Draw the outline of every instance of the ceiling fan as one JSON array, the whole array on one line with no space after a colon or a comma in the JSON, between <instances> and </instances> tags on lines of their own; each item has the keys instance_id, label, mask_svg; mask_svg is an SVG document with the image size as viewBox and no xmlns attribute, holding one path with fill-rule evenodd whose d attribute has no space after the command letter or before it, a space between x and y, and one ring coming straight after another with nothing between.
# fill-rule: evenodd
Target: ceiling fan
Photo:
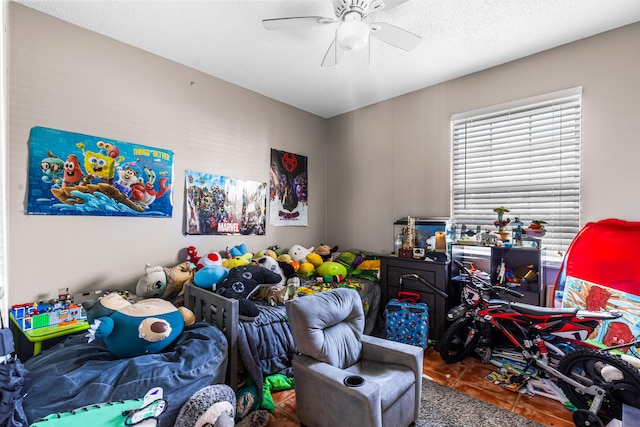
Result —
<instances>
[{"instance_id":1,"label":"ceiling fan","mask_svg":"<svg viewBox=\"0 0 640 427\"><path fill-rule=\"evenodd\" d=\"M343 51L357 51L369 44L370 38L372 36L395 47L408 51L412 50L423 38L413 33L390 24L381 22L367 23L364 19L374 12L380 12L386 8L383 0L335 0L335 17L312 16L265 19L261 22L267 30L276 30L327 25L339 23L334 39L326 53L322 63L323 67L335 66L339 61ZM396 2L395 6L408 0Z\"/></svg>"}]
</instances>

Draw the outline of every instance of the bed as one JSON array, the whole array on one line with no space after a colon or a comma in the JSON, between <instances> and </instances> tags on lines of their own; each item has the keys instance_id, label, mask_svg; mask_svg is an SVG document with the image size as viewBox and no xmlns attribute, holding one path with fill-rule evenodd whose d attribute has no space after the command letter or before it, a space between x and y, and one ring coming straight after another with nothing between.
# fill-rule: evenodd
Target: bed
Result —
<instances>
[{"instance_id":1,"label":"bed","mask_svg":"<svg viewBox=\"0 0 640 427\"><path fill-rule=\"evenodd\" d=\"M267 376L285 371L291 367L291 360L296 352L289 326L284 305L271 306L256 300L259 314L254 321L240 321L238 315L238 301L226 298L214 292L200 288L194 285L186 285L185 290L185 306L195 311L198 317L221 327L229 342L229 362L227 372L227 383L236 390L240 381L239 372L245 370L257 388L259 402L262 398L262 385ZM372 334L376 327L379 310L381 292L379 284L375 281L363 279L351 279L349 283L357 283L364 307L366 308L365 333ZM303 288L315 283L315 280L301 282Z\"/></svg>"},{"instance_id":2,"label":"bed","mask_svg":"<svg viewBox=\"0 0 640 427\"><path fill-rule=\"evenodd\" d=\"M67 411L94 404L142 398L146 392L154 387L162 387L169 407L159 418L161 425L173 425L181 407L193 394L207 385L225 383L228 360L228 347L227 340L220 330L209 323L199 322L186 328L174 342L162 352L129 358L117 359L100 340L89 343L83 334L73 336L32 358L24 364L31 376L24 390L26 395L22 404L30 424L48 415Z\"/></svg>"}]
</instances>

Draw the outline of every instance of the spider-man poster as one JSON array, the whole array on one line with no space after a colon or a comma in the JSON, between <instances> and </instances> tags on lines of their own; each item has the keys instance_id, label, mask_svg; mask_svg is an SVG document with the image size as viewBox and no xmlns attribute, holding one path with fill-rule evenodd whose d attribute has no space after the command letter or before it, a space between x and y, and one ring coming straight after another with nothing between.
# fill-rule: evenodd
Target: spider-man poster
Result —
<instances>
[{"instance_id":1,"label":"spider-man poster","mask_svg":"<svg viewBox=\"0 0 640 427\"><path fill-rule=\"evenodd\" d=\"M276 226L307 226L308 191L307 157L271 148L270 187L270 224Z\"/></svg>"}]
</instances>

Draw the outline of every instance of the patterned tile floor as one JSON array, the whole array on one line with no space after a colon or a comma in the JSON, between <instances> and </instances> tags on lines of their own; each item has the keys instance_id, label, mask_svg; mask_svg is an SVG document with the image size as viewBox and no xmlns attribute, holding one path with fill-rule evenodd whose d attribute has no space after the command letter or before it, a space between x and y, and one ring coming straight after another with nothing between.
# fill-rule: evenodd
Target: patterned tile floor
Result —
<instances>
[{"instance_id":1,"label":"patterned tile floor","mask_svg":"<svg viewBox=\"0 0 640 427\"><path fill-rule=\"evenodd\" d=\"M557 401L540 396L529 397L518 393L511 392L489 382L484 378L494 370L491 366L483 364L477 360L469 358L459 363L448 365L443 362L437 352L428 348L425 352L423 367L423 373L436 382L451 387L475 397L526 417L549 427L573 427L572 412L564 407ZM294 390L288 390L272 394L276 405L274 417L268 427L299 427L300 424L296 417L296 403Z\"/></svg>"}]
</instances>

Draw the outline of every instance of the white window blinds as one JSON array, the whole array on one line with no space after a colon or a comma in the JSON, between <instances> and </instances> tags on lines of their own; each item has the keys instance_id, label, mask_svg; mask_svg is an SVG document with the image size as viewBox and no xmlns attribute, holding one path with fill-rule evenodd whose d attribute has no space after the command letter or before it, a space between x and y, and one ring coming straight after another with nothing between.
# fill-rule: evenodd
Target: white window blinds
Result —
<instances>
[{"instance_id":1,"label":"white window blinds","mask_svg":"<svg viewBox=\"0 0 640 427\"><path fill-rule=\"evenodd\" d=\"M542 246L552 254L558 251L564 251L579 230L580 209L581 88L576 88L525 101L519 105L503 106L492 111L484 110L452 116L452 221L459 226L463 224L472 229L478 227L495 231L493 223L497 218L494 208L502 206L511 211L504 215L512 220L517 216L526 226L533 220L545 220L547 232L542 241Z\"/></svg>"}]
</instances>

